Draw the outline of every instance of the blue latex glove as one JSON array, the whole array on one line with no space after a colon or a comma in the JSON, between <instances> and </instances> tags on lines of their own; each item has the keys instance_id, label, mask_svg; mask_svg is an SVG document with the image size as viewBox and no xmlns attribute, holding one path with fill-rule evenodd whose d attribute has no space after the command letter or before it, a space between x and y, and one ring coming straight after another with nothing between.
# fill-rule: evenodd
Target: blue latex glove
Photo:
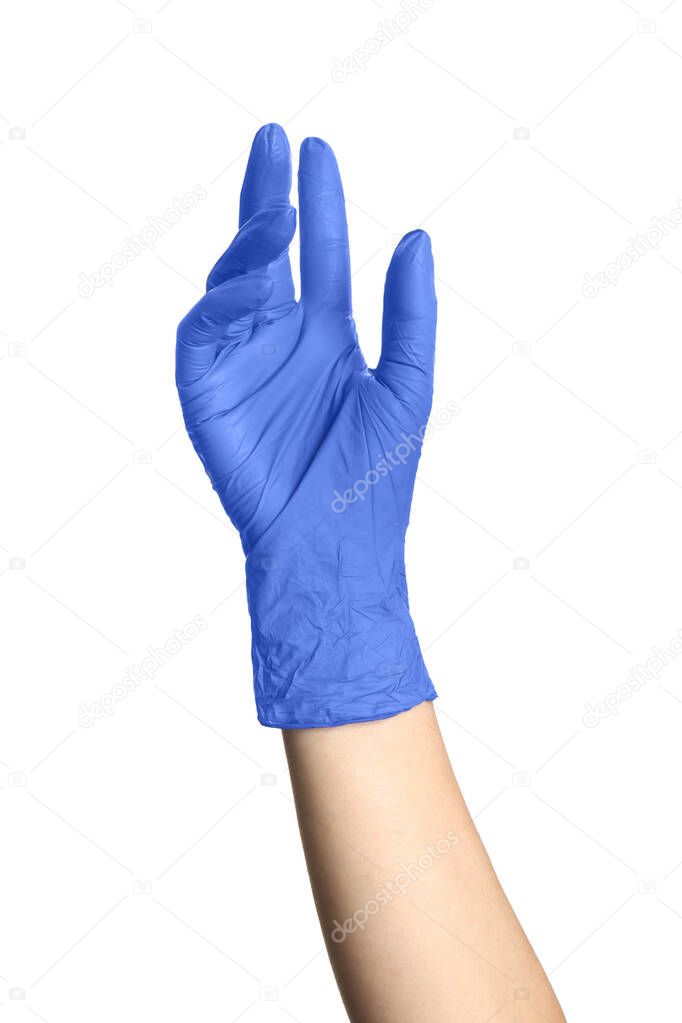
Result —
<instances>
[{"instance_id":1,"label":"blue latex glove","mask_svg":"<svg viewBox=\"0 0 682 1023\"><path fill-rule=\"evenodd\" d=\"M257 711L262 724L284 728L327 726L389 717L436 696L422 658L409 611L404 562L404 543L420 449L432 399L436 304L430 243L424 231L410 232L396 247L385 282L382 355L375 370L368 369L359 348L351 308L349 249L343 192L334 153L321 139L307 138L301 147L299 168L301 299L296 302L287 250L295 229L295 212L289 204L291 161L287 138L280 127L268 124L255 136L241 195L239 233L209 275L206 294L178 326L176 378L187 430L226 511L240 534L245 555Z\"/></svg>"}]
</instances>

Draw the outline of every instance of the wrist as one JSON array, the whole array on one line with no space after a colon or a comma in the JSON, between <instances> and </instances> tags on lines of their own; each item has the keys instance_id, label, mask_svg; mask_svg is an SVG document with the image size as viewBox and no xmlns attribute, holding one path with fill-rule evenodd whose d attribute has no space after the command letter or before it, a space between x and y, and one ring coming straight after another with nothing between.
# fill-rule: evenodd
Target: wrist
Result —
<instances>
[{"instance_id":1,"label":"wrist","mask_svg":"<svg viewBox=\"0 0 682 1023\"><path fill-rule=\"evenodd\" d=\"M383 577L387 584L377 591L368 584L368 574L320 571L320 564L307 549L299 547L278 555L252 552L247 559L247 590L252 627L252 654L257 711L262 724L286 729L331 726L390 717L436 696L420 651L408 604L401 559L394 561L395 569Z\"/></svg>"}]
</instances>

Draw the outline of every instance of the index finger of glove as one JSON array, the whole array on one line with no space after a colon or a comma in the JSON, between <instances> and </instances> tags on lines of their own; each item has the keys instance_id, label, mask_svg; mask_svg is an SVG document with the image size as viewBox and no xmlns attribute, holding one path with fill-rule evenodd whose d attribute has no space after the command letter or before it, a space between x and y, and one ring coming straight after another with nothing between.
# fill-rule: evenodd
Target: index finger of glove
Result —
<instances>
[{"instance_id":1,"label":"index finger of glove","mask_svg":"<svg viewBox=\"0 0 682 1023\"><path fill-rule=\"evenodd\" d=\"M220 344L232 322L247 318L263 307L272 293L274 281L266 275L248 274L235 278L215 288L202 297L181 322L178 328L176 348L176 382L180 386L192 383L209 370L213 364Z\"/></svg>"}]
</instances>

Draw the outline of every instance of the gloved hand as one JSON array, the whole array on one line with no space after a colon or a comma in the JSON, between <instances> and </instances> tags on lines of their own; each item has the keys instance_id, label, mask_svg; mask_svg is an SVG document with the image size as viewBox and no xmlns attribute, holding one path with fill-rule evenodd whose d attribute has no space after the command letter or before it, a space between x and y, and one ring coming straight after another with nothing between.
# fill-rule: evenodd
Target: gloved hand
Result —
<instances>
[{"instance_id":1,"label":"gloved hand","mask_svg":"<svg viewBox=\"0 0 682 1023\"><path fill-rule=\"evenodd\" d=\"M404 542L421 444L431 405L436 315L432 258L428 236L419 230L406 235L396 248L386 277L381 358L375 370L368 369L359 348L351 308L350 266L343 192L334 154L322 140L308 137L301 147L299 170L301 298L296 302L287 250L295 229L295 212L289 204L291 161L287 138L279 126L267 125L255 136L241 195L239 233L208 276L207 293L178 326L176 379L188 434L226 511L240 534L245 555L257 711L261 723L286 729L336 725L389 717L436 696L422 658L409 611L404 564Z\"/></svg>"}]
</instances>

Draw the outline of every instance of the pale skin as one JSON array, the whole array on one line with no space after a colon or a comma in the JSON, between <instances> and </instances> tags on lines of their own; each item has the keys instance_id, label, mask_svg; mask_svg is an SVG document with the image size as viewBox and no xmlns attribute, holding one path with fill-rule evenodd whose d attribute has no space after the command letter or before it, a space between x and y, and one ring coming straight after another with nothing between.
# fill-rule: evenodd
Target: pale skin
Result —
<instances>
[{"instance_id":1,"label":"pale skin","mask_svg":"<svg viewBox=\"0 0 682 1023\"><path fill-rule=\"evenodd\" d=\"M307 865L323 934L350 1023L542 1023L565 1023L565 1018L547 978L502 889L461 794L443 742L432 702L385 720L327 728L292 730L283 733Z\"/></svg>"}]
</instances>

